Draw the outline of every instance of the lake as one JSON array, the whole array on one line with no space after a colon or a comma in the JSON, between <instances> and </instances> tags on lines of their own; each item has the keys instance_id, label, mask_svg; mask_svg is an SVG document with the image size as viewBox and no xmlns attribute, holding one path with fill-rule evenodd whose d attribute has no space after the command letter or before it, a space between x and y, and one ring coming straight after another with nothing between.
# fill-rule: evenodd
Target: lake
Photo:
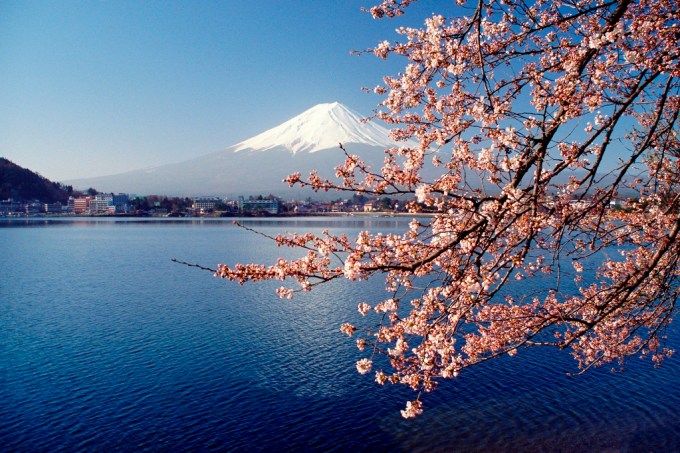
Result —
<instances>
[{"instance_id":1,"label":"lake","mask_svg":"<svg viewBox=\"0 0 680 453\"><path fill-rule=\"evenodd\" d=\"M381 297L381 280L355 284L338 281L288 300L279 300L273 291L281 282L241 286L214 278L211 273L171 262L174 258L215 268L217 263L270 262L289 251L277 248L261 237L219 219L137 219L57 218L0 220L0 451L483 451L680 451L680 367L677 355L656 370L648 360L630 359L625 372L612 373L606 366L579 376L567 376L577 365L568 355L552 350L532 350L468 370L424 398L424 415L405 421L398 412L413 395L408 389L392 386L381 387L355 371L355 361L363 357L352 340L339 332L340 323L358 318L356 303ZM350 234L363 230L403 232L409 219L375 218L302 218L298 219L244 219L244 223L269 234L288 231L344 231ZM678 346L678 335L671 331L670 346Z\"/></svg>"}]
</instances>

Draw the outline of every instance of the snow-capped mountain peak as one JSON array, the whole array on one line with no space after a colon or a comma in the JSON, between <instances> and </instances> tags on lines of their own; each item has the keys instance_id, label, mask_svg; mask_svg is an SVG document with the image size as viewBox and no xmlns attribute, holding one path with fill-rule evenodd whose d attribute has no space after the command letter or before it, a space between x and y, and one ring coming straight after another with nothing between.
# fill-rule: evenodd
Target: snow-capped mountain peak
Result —
<instances>
[{"instance_id":1,"label":"snow-capped mountain peak","mask_svg":"<svg viewBox=\"0 0 680 453\"><path fill-rule=\"evenodd\" d=\"M235 195L272 193L281 194L295 190L296 196L304 196L307 192L299 188L291 189L282 181L287 175L297 172L306 175L313 170L318 170L322 178L333 178L336 166L344 162L344 156L338 147L341 142L350 153L359 155L369 168L380 169L384 161L384 149L392 147L411 146L409 142L395 142L390 139L388 129L373 121L364 122L361 115L336 102L317 105L278 126L223 150L196 157L185 161L113 175L68 181L76 188L94 187L105 192L128 192L141 194L194 195Z\"/></svg>"},{"instance_id":2,"label":"snow-capped mountain peak","mask_svg":"<svg viewBox=\"0 0 680 453\"><path fill-rule=\"evenodd\" d=\"M237 152L248 149L262 151L275 148L285 148L293 154L304 152L311 153L326 149L337 148L339 143L346 144L355 143L386 148L397 145L394 141L390 139L388 129L370 121L364 122L361 115L337 102L316 105L295 117L275 127L244 141L231 146L228 150Z\"/></svg>"}]
</instances>

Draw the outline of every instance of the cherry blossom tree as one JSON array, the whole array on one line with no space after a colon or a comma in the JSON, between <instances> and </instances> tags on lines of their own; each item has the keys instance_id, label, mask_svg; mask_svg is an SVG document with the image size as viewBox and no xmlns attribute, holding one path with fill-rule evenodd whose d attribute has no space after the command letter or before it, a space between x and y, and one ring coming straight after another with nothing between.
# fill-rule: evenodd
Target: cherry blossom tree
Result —
<instances>
[{"instance_id":1,"label":"cherry blossom tree","mask_svg":"<svg viewBox=\"0 0 680 453\"><path fill-rule=\"evenodd\" d=\"M393 138L404 146L386 150L383 168L372 169L347 149L345 162L336 169L336 179L323 179L317 174L288 176L289 185L404 198L413 218L404 234L361 233L355 238L330 234L289 234L272 237L278 245L304 250L302 258L262 264L218 265L216 276L240 282L280 279L297 282L277 290L282 298L341 277L353 282L382 274L387 291L382 301L356 301L364 323L342 324L341 331L355 337L361 356L356 365L359 373L373 373L378 384L405 384L417 392L401 414L408 418L422 413L423 392L432 391L442 379L453 378L471 366L535 346L550 346L571 352L582 371L638 354L658 363L673 352L664 346L665 330L674 315L680 287L680 150L678 122L680 107L680 8L677 0L459 0L445 15L431 15L421 28L397 28L397 41L384 41L368 51L380 58L402 58L406 68L372 90L383 98L374 116L391 125ZM408 15L411 0L386 0L368 11L377 19ZM550 289L537 293L523 292L519 279L543 278Z\"/></svg>"}]
</instances>

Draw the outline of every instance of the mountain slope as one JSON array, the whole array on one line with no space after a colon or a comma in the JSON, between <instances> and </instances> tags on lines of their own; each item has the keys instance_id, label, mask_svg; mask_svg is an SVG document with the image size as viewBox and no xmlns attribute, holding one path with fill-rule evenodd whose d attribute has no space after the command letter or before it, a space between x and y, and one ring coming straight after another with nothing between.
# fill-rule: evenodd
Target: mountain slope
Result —
<instances>
[{"instance_id":1,"label":"mountain slope","mask_svg":"<svg viewBox=\"0 0 680 453\"><path fill-rule=\"evenodd\" d=\"M18 200L37 200L50 203L58 201L64 203L67 201L70 194L69 188L65 187L60 184L49 180L32 171L15 164L7 159L0 157L0 199L5 199L12 198Z\"/></svg>"},{"instance_id":2,"label":"mountain slope","mask_svg":"<svg viewBox=\"0 0 680 453\"><path fill-rule=\"evenodd\" d=\"M334 167L344 161L344 155L338 146L341 142L350 153L360 155L376 170L382 165L385 149L398 145L391 140L387 129L372 122L362 122L361 116L338 103L320 104L281 124L249 139L231 146L225 150L183 162L108 176L70 181L75 187L95 187L104 191L173 195L233 195L263 193L273 193L294 196L307 196L310 192L297 190L291 191L282 179L289 174L299 171L304 175L313 169L318 169L321 176L334 177Z\"/></svg>"}]
</instances>

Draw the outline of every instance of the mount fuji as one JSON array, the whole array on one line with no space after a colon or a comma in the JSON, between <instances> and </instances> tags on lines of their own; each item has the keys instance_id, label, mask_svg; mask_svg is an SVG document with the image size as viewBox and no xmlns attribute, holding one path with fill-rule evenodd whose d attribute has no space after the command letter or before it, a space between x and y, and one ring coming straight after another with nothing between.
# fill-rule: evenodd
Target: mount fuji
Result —
<instances>
[{"instance_id":1,"label":"mount fuji","mask_svg":"<svg viewBox=\"0 0 680 453\"><path fill-rule=\"evenodd\" d=\"M335 167L344 161L344 155L338 146L341 142L350 154L357 154L377 171L383 163L385 148L403 146L389 138L389 129L370 121L364 122L361 115L336 102L317 105L287 121L275 127L220 151L182 162L106 176L66 181L77 188L95 187L99 191L147 194L194 196L199 195L228 195L273 194L299 197L309 196L310 192L298 188L290 189L281 179L298 170L304 177L313 169L317 169L322 177L333 177Z\"/></svg>"}]
</instances>

